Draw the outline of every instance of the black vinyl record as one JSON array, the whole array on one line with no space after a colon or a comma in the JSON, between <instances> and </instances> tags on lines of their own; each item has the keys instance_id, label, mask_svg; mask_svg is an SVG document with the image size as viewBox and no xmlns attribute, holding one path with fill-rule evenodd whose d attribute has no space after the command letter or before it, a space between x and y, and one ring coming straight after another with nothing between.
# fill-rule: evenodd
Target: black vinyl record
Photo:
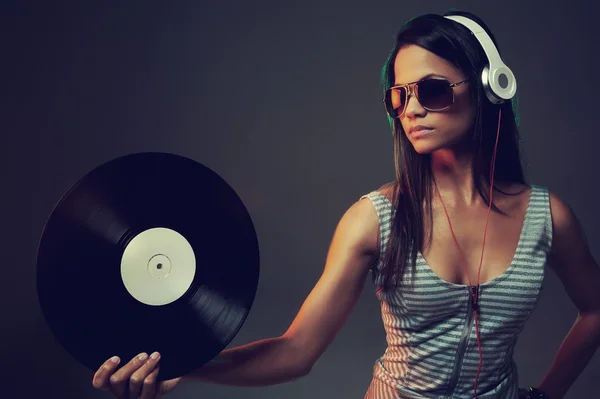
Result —
<instances>
[{"instance_id":1,"label":"black vinyl record","mask_svg":"<svg viewBox=\"0 0 600 399\"><path fill-rule=\"evenodd\" d=\"M161 352L159 380L166 380L184 375L208 362L229 344L244 323L255 297L259 274L259 254L257 237L250 215L235 191L217 174L202 164L181 156L165 153L153 152L127 155L98 166L76 183L61 199L52 211L42 233L37 254L37 289L40 305L48 325L60 344L80 363L94 371L112 355L120 356L122 366L139 353Z\"/></svg>"}]
</instances>

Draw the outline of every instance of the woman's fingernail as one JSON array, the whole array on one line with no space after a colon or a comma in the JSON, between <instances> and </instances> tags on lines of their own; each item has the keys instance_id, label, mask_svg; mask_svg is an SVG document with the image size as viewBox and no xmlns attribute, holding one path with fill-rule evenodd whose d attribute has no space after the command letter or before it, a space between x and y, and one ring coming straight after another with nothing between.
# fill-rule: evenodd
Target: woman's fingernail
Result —
<instances>
[{"instance_id":1,"label":"woman's fingernail","mask_svg":"<svg viewBox=\"0 0 600 399\"><path fill-rule=\"evenodd\" d=\"M119 357L115 356L113 356L110 360L111 362L115 364L119 362L120 361Z\"/></svg>"},{"instance_id":2,"label":"woman's fingernail","mask_svg":"<svg viewBox=\"0 0 600 399\"><path fill-rule=\"evenodd\" d=\"M152 353L151 357L154 361L155 360L159 358L159 354L158 352L153 352L155 353Z\"/></svg>"},{"instance_id":3,"label":"woman's fingernail","mask_svg":"<svg viewBox=\"0 0 600 399\"><path fill-rule=\"evenodd\" d=\"M143 353L139 355L138 358L141 361L143 361L147 359L148 355L145 353Z\"/></svg>"}]
</instances>

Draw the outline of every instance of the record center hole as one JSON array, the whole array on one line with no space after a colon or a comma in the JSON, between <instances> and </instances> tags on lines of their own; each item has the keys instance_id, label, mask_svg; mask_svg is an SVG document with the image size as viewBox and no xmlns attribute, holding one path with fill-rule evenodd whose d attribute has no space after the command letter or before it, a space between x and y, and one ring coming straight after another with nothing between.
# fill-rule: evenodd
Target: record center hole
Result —
<instances>
[{"instance_id":1,"label":"record center hole","mask_svg":"<svg viewBox=\"0 0 600 399\"><path fill-rule=\"evenodd\" d=\"M160 280L166 278L170 274L172 266L170 259L165 255L161 254L157 254L151 258L146 266L147 270L151 277Z\"/></svg>"}]
</instances>

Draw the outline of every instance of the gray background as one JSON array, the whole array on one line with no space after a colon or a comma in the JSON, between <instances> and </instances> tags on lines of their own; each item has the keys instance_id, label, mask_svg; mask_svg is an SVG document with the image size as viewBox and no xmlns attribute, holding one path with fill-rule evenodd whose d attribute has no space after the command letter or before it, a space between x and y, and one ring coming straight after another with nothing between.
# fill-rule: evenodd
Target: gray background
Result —
<instances>
[{"instance_id":1,"label":"gray background","mask_svg":"<svg viewBox=\"0 0 600 399\"><path fill-rule=\"evenodd\" d=\"M598 79L598 33L593 27L600 7L580 1L563 2L395 1L210 1L186 2L58 2L5 4L0 12L2 34L1 143L2 202L0 235L3 249L0 332L0 398L107 398L91 387L92 372L79 365L58 346L42 318L35 293L35 255L40 234L53 205L74 182L98 164L135 151L166 151L188 156L212 168L233 186L245 203L256 225L262 255L260 285L253 310L232 346L283 333L321 273L332 233L343 212L361 195L394 178L391 137L381 102L380 71L398 28L408 19L425 12L441 13L452 7L470 10L483 18L497 37L504 58L516 74L527 179L533 183L547 186L570 204L581 219L596 258L600 226L596 202ZM373 285L369 282L349 321L306 379L266 388L236 388L197 384L181 385L170 398L362 398L370 380L373 363L384 349L385 341ZM516 353L522 386L539 383L577 314L556 277L548 272L546 289L519 342ZM573 399L596 391L600 368L597 354L566 397ZM152 326L139 326L141 333Z\"/></svg>"}]
</instances>

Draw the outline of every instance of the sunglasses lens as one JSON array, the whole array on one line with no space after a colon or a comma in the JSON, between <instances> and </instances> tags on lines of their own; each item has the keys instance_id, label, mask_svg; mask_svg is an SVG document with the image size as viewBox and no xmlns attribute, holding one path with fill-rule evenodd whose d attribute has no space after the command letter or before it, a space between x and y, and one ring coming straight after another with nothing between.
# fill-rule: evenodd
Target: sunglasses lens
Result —
<instances>
[{"instance_id":1,"label":"sunglasses lens","mask_svg":"<svg viewBox=\"0 0 600 399\"><path fill-rule=\"evenodd\" d=\"M394 88L386 91L385 97L385 103L386 109L390 117L395 118L400 114L401 114L405 104L406 93L405 88Z\"/></svg>"},{"instance_id":2,"label":"sunglasses lens","mask_svg":"<svg viewBox=\"0 0 600 399\"><path fill-rule=\"evenodd\" d=\"M447 107L451 105L453 101L453 93L452 89L447 81L439 79L428 79L418 83L418 95L419 101L423 107L432 110L439 110Z\"/></svg>"}]
</instances>

